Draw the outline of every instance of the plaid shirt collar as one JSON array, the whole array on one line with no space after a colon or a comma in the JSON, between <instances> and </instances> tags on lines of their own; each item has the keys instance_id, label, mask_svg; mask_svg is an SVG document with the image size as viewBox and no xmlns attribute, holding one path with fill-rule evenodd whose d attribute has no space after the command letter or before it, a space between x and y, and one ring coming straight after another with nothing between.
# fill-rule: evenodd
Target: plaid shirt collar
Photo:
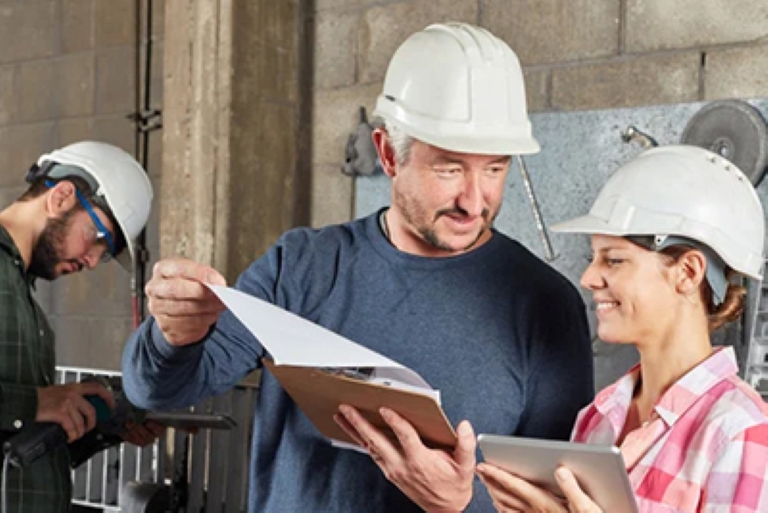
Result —
<instances>
[{"instance_id":1,"label":"plaid shirt collar","mask_svg":"<svg viewBox=\"0 0 768 513\"><path fill-rule=\"evenodd\" d=\"M23 263L23 258L15 242L7 230L3 225L0 225L0 250L5 252L15 261ZM31 274L26 271L26 265L19 265L18 268L23 278L31 288L35 289L35 284L37 277Z\"/></svg>"},{"instance_id":2,"label":"plaid shirt collar","mask_svg":"<svg viewBox=\"0 0 768 513\"><path fill-rule=\"evenodd\" d=\"M662 396L654 407L655 411L667 426L672 426L701 396L721 382L737 374L738 370L734 350L731 346L715 349L707 359L686 374L671 386ZM599 413L609 419L615 431L620 432L627 416L636 385L640 376L640 364L637 364L622 378L599 393L595 398L594 405Z\"/></svg>"},{"instance_id":3,"label":"plaid shirt collar","mask_svg":"<svg viewBox=\"0 0 768 513\"><path fill-rule=\"evenodd\" d=\"M0 248L5 251L13 257L17 258L21 258L20 253L15 243L6 229L1 223L0 225Z\"/></svg>"}]
</instances>

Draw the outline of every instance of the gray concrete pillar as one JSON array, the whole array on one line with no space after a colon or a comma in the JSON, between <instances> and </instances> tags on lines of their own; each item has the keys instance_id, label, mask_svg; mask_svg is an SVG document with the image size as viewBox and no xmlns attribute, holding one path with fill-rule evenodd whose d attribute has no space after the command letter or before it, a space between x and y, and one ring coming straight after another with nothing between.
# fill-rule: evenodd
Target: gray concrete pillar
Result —
<instances>
[{"instance_id":1,"label":"gray concrete pillar","mask_svg":"<svg viewBox=\"0 0 768 513\"><path fill-rule=\"evenodd\" d=\"M166 0L165 26L164 129L163 163L160 198L160 248L162 256L181 255L215 266L231 281L254 259L265 251L285 229L307 223L309 216L309 168L307 95L300 85L311 80L302 74L303 64L311 57L306 49L305 12L303 1Z\"/></svg>"}]
</instances>

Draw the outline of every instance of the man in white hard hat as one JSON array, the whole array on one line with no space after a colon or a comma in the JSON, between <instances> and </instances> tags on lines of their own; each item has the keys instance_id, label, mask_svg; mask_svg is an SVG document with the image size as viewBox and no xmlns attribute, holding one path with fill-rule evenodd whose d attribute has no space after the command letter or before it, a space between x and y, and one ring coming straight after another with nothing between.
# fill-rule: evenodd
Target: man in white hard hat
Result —
<instances>
[{"instance_id":1,"label":"man in white hard hat","mask_svg":"<svg viewBox=\"0 0 768 513\"><path fill-rule=\"evenodd\" d=\"M392 180L392 206L366 218L318 230L292 229L239 277L236 287L322 325L411 368L441 392L442 406L459 433L454 452L428 449L409 425L390 410L381 413L402 438L385 446L351 409L343 408L337 419L351 431L372 436L360 440L374 460L364 453L331 447L268 372L263 371L253 433L249 512L301 511L372 512L447 511L451 508L485 512L492 508L490 498L474 478L475 436L465 419L484 432L566 439L577 410L592 398L592 359L583 302L569 282L519 244L493 229L512 155L534 153L540 148L531 135L520 64L507 45L485 30L465 24L437 24L413 35L399 48L391 61L376 112L386 124L372 135L385 172ZM123 360L124 382L129 399L146 408L163 408L190 404L230 388L261 363L265 350L203 284L225 282L216 270L185 260L160 261L147 288L152 316L130 339Z\"/></svg>"},{"instance_id":2,"label":"man in white hard hat","mask_svg":"<svg viewBox=\"0 0 768 513\"><path fill-rule=\"evenodd\" d=\"M99 263L114 258L131 270L135 239L148 220L152 198L152 185L139 163L124 151L105 143L79 142L42 156L26 175L30 187L13 203L0 212L0 440L4 442L28 426L44 422L57 423L64 429L70 442L77 440L96 425L96 410L86 396L99 396L110 408L115 405L112 393L95 381L54 386L55 360L54 332L31 292L35 279L54 280L60 276L96 267ZM65 512L70 510L71 492L69 455L64 446L49 452L23 469L6 469L7 513Z\"/></svg>"}]
</instances>

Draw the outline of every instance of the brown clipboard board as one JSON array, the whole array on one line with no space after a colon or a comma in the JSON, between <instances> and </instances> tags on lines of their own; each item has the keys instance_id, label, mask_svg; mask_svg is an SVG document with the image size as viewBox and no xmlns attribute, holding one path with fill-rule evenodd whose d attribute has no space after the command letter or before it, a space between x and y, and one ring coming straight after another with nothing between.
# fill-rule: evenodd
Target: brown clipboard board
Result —
<instances>
[{"instance_id":1,"label":"brown clipboard board","mask_svg":"<svg viewBox=\"0 0 768 513\"><path fill-rule=\"evenodd\" d=\"M338 405L345 404L355 407L363 417L391 438L396 437L378 412L381 407L386 407L396 412L408 421L420 435L423 443L428 447L452 450L457 444L457 435L439 404L434 398L413 392L327 372L317 368L282 365L276 365L269 359L263 358L264 365L319 431L328 438L356 444L333 420L333 416L338 413Z\"/></svg>"}]
</instances>

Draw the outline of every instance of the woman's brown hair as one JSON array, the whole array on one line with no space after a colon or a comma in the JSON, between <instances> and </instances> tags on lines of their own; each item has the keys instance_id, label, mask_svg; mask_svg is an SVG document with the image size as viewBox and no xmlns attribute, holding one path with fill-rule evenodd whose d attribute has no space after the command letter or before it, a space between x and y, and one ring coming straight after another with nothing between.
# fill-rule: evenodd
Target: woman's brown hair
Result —
<instances>
[{"instance_id":1,"label":"woman's brown hair","mask_svg":"<svg viewBox=\"0 0 768 513\"><path fill-rule=\"evenodd\" d=\"M728 323L738 320L745 308L746 289L743 285L734 283L730 280L736 272L726 266L725 271L728 284L723 301L719 304L715 305L713 292L709 283L705 278L699 288L702 301L705 306L708 319L709 331L713 332ZM689 251L697 248L683 244L674 245L660 250L654 250L654 236L632 236L626 238L645 249L656 252L662 256L665 264L670 265L677 263L682 256Z\"/></svg>"},{"instance_id":2,"label":"woman's brown hair","mask_svg":"<svg viewBox=\"0 0 768 513\"><path fill-rule=\"evenodd\" d=\"M732 269L726 267L726 277L728 284L724 299L719 305L715 304L712 288L707 280L703 280L700 286L701 297L707 311L709 330L713 332L728 323L738 320L742 314L745 306L746 288L742 285L733 283L731 279L735 273ZM667 259L668 264L676 263L683 255L694 248L684 245L675 245L658 252Z\"/></svg>"}]
</instances>

